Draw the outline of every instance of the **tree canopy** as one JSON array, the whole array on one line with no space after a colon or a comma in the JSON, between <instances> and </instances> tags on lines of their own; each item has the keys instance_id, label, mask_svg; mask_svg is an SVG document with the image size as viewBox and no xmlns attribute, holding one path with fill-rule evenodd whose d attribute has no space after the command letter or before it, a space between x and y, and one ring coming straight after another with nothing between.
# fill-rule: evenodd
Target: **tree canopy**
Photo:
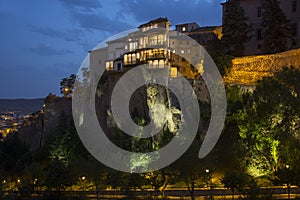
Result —
<instances>
[{"instance_id":1,"label":"tree canopy","mask_svg":"<svg viewBox=\"0 0 300 200\"><path fill-rule=\"evenodd\" d=\"M291 25L289 21L284 13L280 7L280 2L277 0L262 0L262 26L264 27L263 32L263 47L264 53L277 53L279 52L286 51L288 46L288 40L291 36Z\"/></svg>"},{"instance_id":2,"label":"tree canopy","mask_svg":"<svg viewBox=\"0 0 300 200\"><path fill-rule=\"evenodd\" d=\"M222 42L223 42L227 51L230 55L236 56L240 56L244 55L244 54L245 46L244 48L245 43L251 39L251 36L252 26L249 24L248 19L245 15L244 10L240 5L240 1L238 0L229 0L229 1L225 3L225 10L224 14L223 31Z\"/></svg>"}]
</instances>

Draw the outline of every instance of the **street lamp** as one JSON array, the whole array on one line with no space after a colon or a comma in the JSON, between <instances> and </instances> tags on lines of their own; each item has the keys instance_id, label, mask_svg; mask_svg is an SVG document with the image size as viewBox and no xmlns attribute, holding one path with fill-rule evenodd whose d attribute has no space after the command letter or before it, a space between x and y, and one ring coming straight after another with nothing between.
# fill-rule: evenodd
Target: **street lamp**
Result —
<instances>
[{"instance_id":1,"label":"street lamp","mask_svg":"<svg viewBox=\"0 0 300 200\"><path fill-rule=\"evenodd\" d=\"M210 193L210 200L214 199L212 197L212 188L211 177L209 173L210 173L210 170L209 169L205 169L205 173L206 172L209 179L209 183Z\"/></svg>"},{"instance_id":2,"label":"street lamp","mask_svg":"<svg viewBox=\"0 0 300 200\"><path fill-rule=\"evenodd\" d=\"M290 199L290 182L289 178L290 180L290 175L289 170L290 166L287 164L286 166L285 164L286 172L286 177L287 185L288 199Z\"/></svg>"}]
</instances>

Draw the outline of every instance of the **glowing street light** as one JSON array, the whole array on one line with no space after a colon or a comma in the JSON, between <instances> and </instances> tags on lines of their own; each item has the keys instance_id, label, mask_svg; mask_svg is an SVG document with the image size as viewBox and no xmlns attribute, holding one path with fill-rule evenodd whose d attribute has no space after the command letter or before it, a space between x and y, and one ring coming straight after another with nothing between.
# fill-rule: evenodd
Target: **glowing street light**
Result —
<instances>
[{"instance_id":1,"label":"glowing street light","mask_svg":"<svg viewBox=\"0 0 300 200\"><path fill-rule=\"evenodd\" d=\"M288 165L284 166L287 168L285 169L289 169L290 166Z\"/></svg>"},{"instance_id":2,"label":"glowing street light","mask_svg":"<svg viewBox=\"0 0 300 200\"><path fill-rule=\"evenodd\" d=\"M210 200L214 199L212 197L212 189L211 176L209 175L210 171L209 169L205 169L205 171L207 174L209 179L209 183L207 184L209 184L210 192Z\"/></svg>"},{"instance_id":3,"label":"glowing street light","mask_svg":"<svg viewBox=\"0 0 300 200\"><path fill-rule=\"evenodd\" d=\"M290 199L290 181L289 178L290 180L290 176L289 169L290 167L287 163L285 166L286 170L287 184L288 199Z\"/></svg>"}]
</instances>

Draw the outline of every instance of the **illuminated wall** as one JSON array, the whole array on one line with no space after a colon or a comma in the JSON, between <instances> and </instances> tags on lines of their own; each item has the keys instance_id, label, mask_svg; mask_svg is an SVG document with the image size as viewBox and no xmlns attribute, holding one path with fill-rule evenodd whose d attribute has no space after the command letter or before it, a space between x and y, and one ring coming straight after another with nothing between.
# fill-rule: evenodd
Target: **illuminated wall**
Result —
<instances>
[{"instance_id":1,"label":"illuminated wall","mask_svg":"<svg viewBox=\"0 0 300 200\"><path fill-rule=\"evenodd\" d=\"M257 81L261 79L266 76L273 76L274 72L278 71L287 65L288 67L293 66L300 69L300 49L292 50L280 53L267 55L252 56L240 57L233 59L233 65L228 75L224 77L224 81L230 84L245 85L255 85Z\"/></svg>"}]
</instances>

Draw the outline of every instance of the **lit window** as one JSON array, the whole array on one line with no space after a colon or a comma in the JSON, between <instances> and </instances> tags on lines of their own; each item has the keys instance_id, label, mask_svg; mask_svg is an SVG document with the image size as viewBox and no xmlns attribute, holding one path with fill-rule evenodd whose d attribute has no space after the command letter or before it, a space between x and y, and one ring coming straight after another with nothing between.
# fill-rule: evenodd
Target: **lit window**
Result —
<instances>
[{"instance_id":1,"label":"lit window","mask_svg":"<svg viewBox=\"0 0 300 200\"><path fill-rule=\"evenodd\" d=\"M186 52L183 50L181 50L181 54L184 54Z\"/></svg>"},{"instance_id":2,"label":"lit window","mask_svg":"<svg viewBox=\"0 0 300 200\"><path fill-rule=\"evenodd\" d=\"M106 61L106 69L107 71L112 70L113 70L113 62L112 61L108 61L107 63Z\"/></svg>"},{"instance_id":3,"label":"lit window","mask_svg":"<svg viewBox=\"0 0 300 200\"><path fill-rule=\"evenodd\" d=\"M186 27L182 27L182 30L183 32L186 31Z\"/></svg>"},{"instance_id":4,"label":"lit window","mask_svg":"<svg viewBox=\"0 0 300 200\"><path fill-rule=\"evenodd\" d=\"M128 57L126 53L124 56L124 64L127 65L128 63Z\"/></svg>"},{"instance_id":5,"label":"lit window","mask_svg":"<svg viewBox=\"0 0 300 200\"><path fill-rule=\"evenodd\" d=\"M160 45L164 44L163 43L163 35L158 35L158 39L157 43Z\"/></svg>"},{"instance_id":6,"label":"lit window","mask_svg":"<svg viewBox=\"0 0 300 200\"><path fill-rule=\"evenodd\" d=\"M151 36L150 39L149 43L151 44L149 45L157 45L157 36L155 35L156 36Z\"/></svg>"},{"instance_id":7,"label":"lit window","mask_svg":"<svg viewBox=\"0 0 300 200\"><path fill-rule=\"evenodd\" d=\"M136 64L136 54L132 54L132 64Z\"/></svg>"},{"instance_id":8,"label":"lit window","mask_svg":"<svg viewBox=\"0 0 300 200\"><path fill-rule=\"evenodd\" d=\"M176 67L172 67L170 70L170 77L174 78L177 77L177 68Z\"/></svg>"}]
</instances>

